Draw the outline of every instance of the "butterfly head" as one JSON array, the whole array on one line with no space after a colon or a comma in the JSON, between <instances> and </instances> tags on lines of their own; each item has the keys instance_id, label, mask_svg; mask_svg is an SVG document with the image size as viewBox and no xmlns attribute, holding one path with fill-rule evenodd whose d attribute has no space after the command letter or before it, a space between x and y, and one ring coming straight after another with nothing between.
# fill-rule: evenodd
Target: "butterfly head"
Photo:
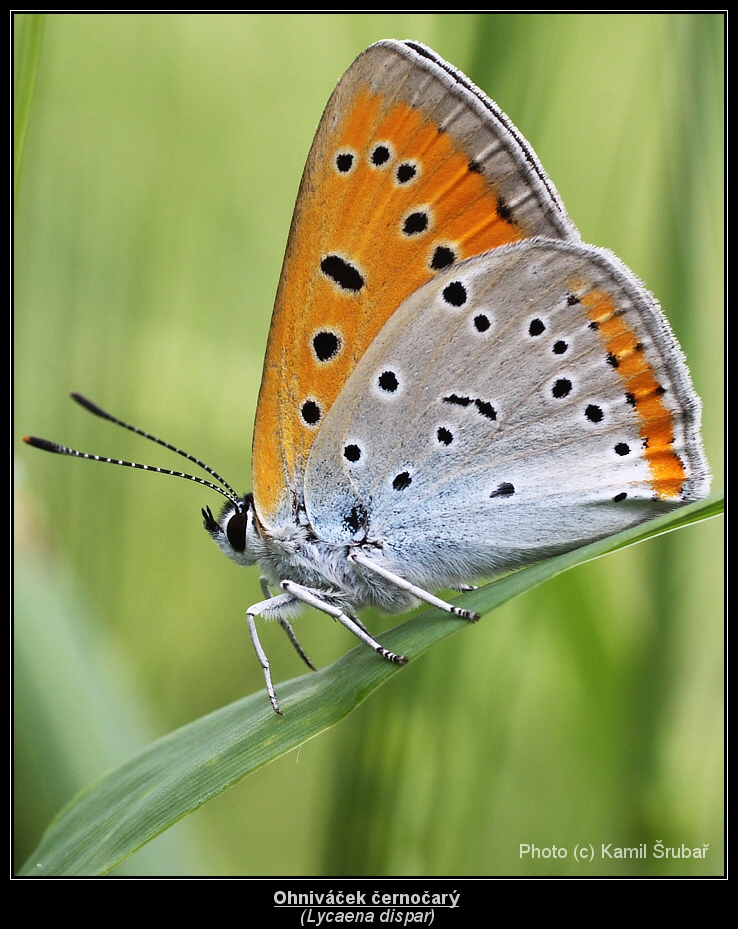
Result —
<instances>
[{"instance_id":1,"label":"butterfly head","mask_svg":"<svg viewBox=\"0 0 738 929\"><path fill-rule=\"evenodd\" d=\"M218 519L214 517L209 507L203 508L204 527L224 554L237 564L244 566L252 565L256 563L261 544L261 538L254 508L253 495L249 493L237 503L229 499L226 503Z\"/></svg>"}]
</instances>

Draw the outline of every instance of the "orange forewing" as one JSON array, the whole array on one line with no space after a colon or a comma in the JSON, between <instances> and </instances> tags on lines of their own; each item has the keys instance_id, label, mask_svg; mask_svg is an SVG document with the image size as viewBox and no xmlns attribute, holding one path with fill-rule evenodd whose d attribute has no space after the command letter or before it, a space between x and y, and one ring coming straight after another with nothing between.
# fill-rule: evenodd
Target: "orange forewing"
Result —
<instances>
[{"instance_id":1,"label":"orange forewing","mask_svg":"<svg viewBox=\"0 0 738 929\"><path fill-rule=\"evenodd\" d=\"M316 189L303 192L299 207L300 227L286 258L282 282L275 307L256 423L253 482L261 519L268 523L286 491L299 479L315 435L315 428L305 423L299 411L308 398L318 405L322 420L371 341L402 301L434 274L431 264L436 247L450 248L458 260L521 237L517 229L499 215L497 195L482 175L470 169L468 159L448 134L441 133L409 105L396 104L386 111L380 96L362 88L353 107L332 137L325 140L322 169ZM360 270L366 282L358 294L345 293L319 270L325 254L340 254ZM312 347L312 337L319 331L333 332L341 342L336 358L320 363ZM402 235L403 219L417 207L426 210L430 218L427 231L413 235ZM356 164L345 177L335 169L335 154L348 150L356 152ZM388 163L378 168L370 162L370 150L379 142L387 144L393 154ZM403 187L395 181L396 166L411 160L419 175Z\"/></svg>"},{"instance_id":2,"label":"orange forewing","mask_svg":"<svg viewBox=\"0 0 738 929\"><path fill-rule=\"evenodd\" d=\"M267 527L290 515L301 492L301 479L316 432L367 347L403 300L434 275L441 259L454 262L532 234L513 222L495 185L471 160L464 148L465 141L436 126L420 106L410 105L395 87L383 94L359 79L350 94L342 86L338 113L329 106L314 141L298 197L271 326L256 418L253 451L253 488L257 514ZM362 285L348 292L320 268L327 255L346 263L360 275ZM317 357L314 340L320 332L338 347L329 359ZM339 155L352 162L349 170L338 170ZM388 157L378 164L377 145L382 147Z\"/></svg>"}]
</instances>

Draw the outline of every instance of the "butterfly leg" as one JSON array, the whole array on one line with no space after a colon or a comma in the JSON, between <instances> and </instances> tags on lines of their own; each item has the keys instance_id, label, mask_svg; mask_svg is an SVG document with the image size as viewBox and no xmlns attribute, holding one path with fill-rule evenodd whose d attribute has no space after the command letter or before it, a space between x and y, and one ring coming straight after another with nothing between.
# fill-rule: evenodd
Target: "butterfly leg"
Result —
<instances>
[{"instance_id":1,"label":"butterfly leg","mask_svg":"<svg viewBox=\"0 0 738 929\"><path fill-rule=\"evenodd\" d=\"M290 623L287 619L278 615L276 619L287 635L290 641L300 657L311 670L316 671L318 670L309 658L302 648ZM260 585L265 598L274 598L270 589L268 579L262 575L259 579Z\"/></svg>"},{"instance_id":2,"label":"butterfly leg","mask_svg":"<svg viewBox=\"0 0 738 929\"><path fill-rule=\"evenodd\" d=\"M337 620L358 638L381 656L390 662L403 665L407 663L407 659L403 656L394 654L383 647L366 631L365 627L347 615L343 610L325 601L310 589L291 581L285 580L281 582L281 587L295 598L323 612Z\"/></svg>"},{"instance_id":3,"label":"butterfly leg","mask_svg":"<svg viewBox=\"0 0 738 929\"><path fill-rule=\"evenodd\" d=\"M475 622L480 619L480 614L457 607L412 584L377 564L359 552L353 552L348 555L349 562L359 565L390 581L398 587L410 593L418 599L452 614Z\"/></svg>"},{"instance_id":4,"label":"butterfly leg","mask_svg":"<svg viewBox=\"0 0 738 929\"><path fill-rule=\"evenodd\" d=\"M284 630L293 646L301 658L312 671L318 671L317 667L313 664L302 648L290 623L286 618L277 616L277 621Z\"/></svg>"},{"instance_id":5,"label":"butterfly leg","mask_svg":"<svg viewBox=\"0 0 738 929\"><path fill-rule=\"evenodd\" d=\"M364 632L368 635L370 635L369 631L367 628L355 614L347 614L352 621Z\"/></svg>"},{"instance_id":6,"label":"butterfly leg","mask_svg":"<svg viewBox=\"0 0 738 929\"><path fill-rule=\"evenodd\" d=\"M247 612L247 618L248 628L253 647L263 671L267 690L270 701L275 712L280 715L283 715L279 707L274 690L271 678L269 661L261 645L257 632L254 618L272 601L268 600L253 605Z\"/></svg>"}]
</instances>

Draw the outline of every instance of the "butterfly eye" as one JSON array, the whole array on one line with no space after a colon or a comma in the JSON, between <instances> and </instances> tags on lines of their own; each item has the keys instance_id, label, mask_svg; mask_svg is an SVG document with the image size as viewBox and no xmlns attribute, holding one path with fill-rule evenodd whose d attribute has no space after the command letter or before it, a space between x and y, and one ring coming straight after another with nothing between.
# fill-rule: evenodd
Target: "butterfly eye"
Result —
<instances>
[{"instance_id":1,"label":"butterfly eye","mask_svg":"<svg viewBox=\"0 0 738 929\"><path fill-rule=\"evenodd\" d=\"M229 542L234 551L241 552L245 552L246 542L247 512L245 508L233 513L226 526L226 534Z\"/></svg>"}]
</instances>

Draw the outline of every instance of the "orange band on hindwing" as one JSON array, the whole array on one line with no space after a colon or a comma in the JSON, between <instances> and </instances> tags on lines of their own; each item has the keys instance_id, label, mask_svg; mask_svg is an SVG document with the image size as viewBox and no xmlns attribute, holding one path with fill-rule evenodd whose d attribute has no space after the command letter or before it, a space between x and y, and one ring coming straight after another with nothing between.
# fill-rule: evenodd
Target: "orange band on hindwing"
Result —
<instances>
[{"instance_id":1,"label":"orange band on hindwing","mask_svg":"<svg viewBox=\"0 0 738 929\"><path fill-rule=\"evenodd\" d=\"M635 330L629 326L624 313L618 310L612 297L602 290L592 290L580 299L594 325L618 374L622 377L629 400L633 405L638 418L640 435L646 444L644 455L649 465L652 477L651 483L659 499L678 499L687 476L685 467L673 448L674 436L674 415L663 401L664 388L659 382Z\"/></svg>"}]
</instances>

